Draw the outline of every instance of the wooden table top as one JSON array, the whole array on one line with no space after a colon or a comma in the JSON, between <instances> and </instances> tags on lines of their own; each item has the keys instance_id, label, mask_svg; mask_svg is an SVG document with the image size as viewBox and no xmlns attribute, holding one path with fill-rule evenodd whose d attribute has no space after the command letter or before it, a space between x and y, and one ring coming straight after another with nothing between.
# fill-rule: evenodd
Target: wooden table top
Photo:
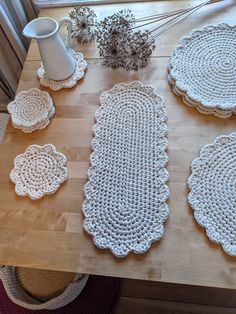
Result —
<instances>
[{"instance_id":1,"label":"wooden table top","mask_svg":"<svg viewBox=\"0 0 236 314\"><path fill-rule=\"evenodd\" d=\"M210 23L229 22L233 25L236 13L235 1L226 0L203 8L192 16L166 33L158 39L155 53L147 67L137 72L127 72L121 69L115 70L101 67L95 44L79 47L74 40L71 45L84 53L88 61L88 68L85 78L73 88L56 92L50 91L56 106L56 115L46 129L29 134L25 134L13 128L9 122L4 142L0 147L0 264L58 270L168 282L227 288L236 288L236 259L225 254L219 245L213 244L207 237L203 229L194 221L192 211L188 205L186 197L188 192L186 180L190 172L190 162L196 157L201 146L212 141L217 136L235 131L236 115L226 120L203 115L183 104L180 98L174 95L167 81L167 67L170 54L181 36L193 29ZM152 84L165 99L168 113L168 123L169 159L168 168L170 175L169 183L170 195L168 202L171 214L165 225L165 234L161 240L153 244L147 253L139 255L131 254L125 259L117 259L107 250L102 250L95 247L91 237L82 230L83 218L81 208L83 197L83 189L89 164L90 144L92 137L91 129L94 123L94 112L99 106L99 95L119 82L127 82L132 80L140 80L145 84ZM9 179L9 173L13 166L13 160L16 155L25 151L26 147L32 144L52 143L68 157L69 178L54 195L46 196L35 202L26 197L16 197L13 184ZM152 14L190 5L198 1L157 1L147 3L93 6L100 18L122 8L130 8L139 16ZM40 86L36 74L40 59L36 43L32 41L19 84L18 91ZM71 8L43 9L40 15L53 17L57 19L68 14Z\"/></svg>"}]
</instances>

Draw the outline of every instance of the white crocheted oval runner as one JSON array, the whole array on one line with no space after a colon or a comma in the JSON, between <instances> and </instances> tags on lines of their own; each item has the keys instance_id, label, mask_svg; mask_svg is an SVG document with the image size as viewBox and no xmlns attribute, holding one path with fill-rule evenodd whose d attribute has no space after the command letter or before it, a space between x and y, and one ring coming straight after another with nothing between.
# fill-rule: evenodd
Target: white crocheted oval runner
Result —
<instances>
[{"instance_id":1,"label":"white crocheted oval runner","mask_svg":"<svg viewBox=\"0 0 236 314\"><path fill-rule=\"evenodd\" d=\"M37 145L33 145L29 146L23 154L17 155L14 161L14 167L10 174L10 178L13 183L15 183L15 190L16 194L20 196L24 196L28 195L32 199L38 199L42 197L46 194L51 194L56 192L60 186L61 183L67 180L68 174L68 170L66 166L66 157L63 153L57 152L55 146L51 144L46 144L42 146Z\"/></svg>"},{"instance_id":2,"label":"white crocheted oval runner","mask_svg":"<svg viewBox=\"0 0 236 314\"><path fill-rule=\"evenodd\" d=\"M236 183L236 132L226 136L221 136L216 138L213 144L204 146L201 150L198 158L193 161L191 167L192 173L188 180L188 186L191 191L188 196L188 201L194 211L194 216L197 222L206 229L207 236L213 241L222 245L224 251L230 255L236 256Z\"/></svg>"},{"instance_id":3,"label":"white crocheted oval runner","mask_svg":"<svg viewBox=\"0 0 236 314\"><path fill-rule=\"evenodd\" d=\"M170 59L169 72L169 82L173 85L173 89L176 94L182 96L184 101L187 105L195 107L200 112L206 114L212 114L222 118L226 118L236 113L236 60L235 56L236 38L236 26L230 26L226 24L220 24L215 26L211 25L207 26L202 29L193 31L187 36L182 38L180 42L175 49Z\"/></svg>"},{"instance_id":4,"label":"white crocheted oval runner","mask_svg":"<svg viewBox=\"0 0 236 314\"><path fill-rule=\"evenodd\" d=\"M85 187L85 200L83 204L83 212L85 216L84 228L88 233L92 234L95 245L101 248L109 248L116 257L125 257L129 252L142 253L148 250L152 241L158 240L163 236L164 230L163 223L168 217L168 207L166 203L169 193L166 183L169 174L165 168L168 158L166 153L167 141L165 137L167 129L165 122L167 116L163 99L158 95L152 86L143 86L141 82L134 81L128 84L117 84L109 91L104 92L100 98L101 106L96 112L96 123L93 130L95 136L92 142L91 166L88 173L89 180Z\"/></svg>"}]
</instances>

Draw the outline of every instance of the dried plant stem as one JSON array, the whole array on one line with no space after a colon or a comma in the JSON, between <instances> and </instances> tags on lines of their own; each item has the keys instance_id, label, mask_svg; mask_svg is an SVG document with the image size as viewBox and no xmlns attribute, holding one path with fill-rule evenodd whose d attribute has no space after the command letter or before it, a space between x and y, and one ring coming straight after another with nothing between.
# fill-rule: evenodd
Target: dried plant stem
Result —
<instances>
[{"instance_id":1,"label":"dried plant stem","mask_svg":"<svg viewBox=\"0 0 236 314\"><path fill-rule=\"evenodd\" d=\"M197 6L191 6L193 7L189 7L182 9L180 9L176 10L163 13L152 15L136 19L130 22L133 23L137 23L146 21L153 20L161 18L167 18L167 17L175 15L189 9L191 9Z\"/></svg>"},{"instance_id":2,"label":"dried plant stem","mask_svg":"<svg viewBox=\"0 0 236 314\"><path fill-rule=\"evenodd\" d=\"M162 20L169 18L173 16L176 16L177 17L190 11L194 9L195 8L197 7L195 6L193 7L192 7L184 9L177 13L173 13L165 16L155 18L153 21L153 19L149 22L144 24L133 27L131 28L134 29L135 29L143 27L151 24L156 23Z\"/></svg>"},{"instance_id":3,"label":"dried plant stem","mask_svg":"<svg viewBox=\"0 0 236 314\"><path fill-rule=\"evenodd\" d=\"M195 8L195 7L199 5L195 5L195 6L188 7L181 9L171 11L163 13L161 13L144 17L138 18L130 22L133 23L137 23L145 21L147 21L158 18L166 18L175 15L179 13L181 13L185 11L188 11ZM221 0L211 0L207 3L205 4L210 4L216 2L223 1Z\"/></svg>"},{"instance_id":4,"label":"dried plant stem","mask_svg":"<svg viewBox=\"0 0 236 314\"><path fill-rule=\"evenodd\" d=\"M202 7L211 2L212 2L212 0L208 0L200 4L193 9L188 13L188 11L186 15L186 12L180 14L176 16L170 20L159 26L150 31L150 33L152 33L156 31L166 25L167 26L156 34L152 36L154 37L152 38L156 38L162 34L170 28L178 23L184 19L189 16ZM172 21L173 21L173 23L169 23ZM185 15L182 17L180 16ZM180 17L179 19L177 18Z\"/></svg>"},{"instance_id":5,"label":"dried plant stem","mask_svg":"<svg viewBox=\"0 0 236 314\"><path fill-rule=\"evenodd\" d=\"M103 64L110 67L115 68L123 67L127 70L138 70L138 69L146 66L149 59L155 48L155 39L169 29L195 12L204 6L221 0L206 0L201 3L193 6L172 11L148 16L136 19L132 12L129 10L122 10L108 17L107 17L96 25L97 30L96 35L99 51L100 58L104 59ZM156 23L153 29L147 30L147 29L140 31L145 26Z\"/></svg>"}]
</instances>

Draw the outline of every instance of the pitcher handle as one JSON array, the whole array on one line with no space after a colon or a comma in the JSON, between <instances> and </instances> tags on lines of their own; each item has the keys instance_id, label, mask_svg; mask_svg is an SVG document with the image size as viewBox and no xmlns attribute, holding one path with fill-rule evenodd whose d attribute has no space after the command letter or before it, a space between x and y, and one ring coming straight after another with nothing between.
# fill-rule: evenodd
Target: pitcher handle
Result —
<instances>
[{"instance_id":1,"label":"pitcher handle","mask_svg":"<svg viewBox=\"0 0 236 314\"><path fill-rule=\"evenodd\" d=\"M63 17L59 22L59 27L61 27L63 23L66 23L68 26L66 38L66 47L69 48L70 39L71 37L72 27L73 23L72 25L72 20L68 17Z\"/></svg>"}]
</instances>

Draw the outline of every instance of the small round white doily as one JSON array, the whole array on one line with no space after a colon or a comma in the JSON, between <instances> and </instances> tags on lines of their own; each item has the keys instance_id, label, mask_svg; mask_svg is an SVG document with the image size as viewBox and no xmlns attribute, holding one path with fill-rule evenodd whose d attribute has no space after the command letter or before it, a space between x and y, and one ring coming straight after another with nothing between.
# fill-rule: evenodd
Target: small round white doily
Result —
<instances>
[{"instance_id":1,"label":"small round white doily","mask_svg":"<svg viewBox=\"0 0 236 314\"><path fill-rule=\"evenodd\" d=\"M13 183L15 183L15 191L17 195L24 196L28 195L32 199L38 199L42 197L46 194L51 194L56 192L62 182L68 179L68 170L66 166L66 158L64 154L56 151L55 145L50 144L46 144L42 146L36 145L32 145L28 147L24 153L17 156L14 161L14 167L10 174L10 178Z\"/></svg>"},{"instance_id":2,"label":"small round white doily","mask_svg":"<svg viewBox=\"0 0 236 314\"><path fill-rule=\"evenodd\" d=\"M225 252L232 256L236 256L236 213L235 209L236 203L236 132L226 136L226 135L217 137L213 143L205 146L200 150L199 157L193 160L191 167L192 173L188 179L188 186L191 191L188 196L188 201L194 211L194 216L197 222L206 229L207 236L213 241L222 245Z\"/></svg>"},{"instance_id":3,"label":"small round white doily","mask_svg":"<svg viewBox=\"0 0 236 314\"><path fill-rule=\"evenodd\" d=\"M94 244L101 248L109 248L116 257L124 257L132 251L136 253L143 253L149 249L152 242L160 239L164 233L164 222L167 218L169 210L166 202L169 192L166 182L168 178L168 172L165 168L168 160L166 152L167 144L166 136L167 128L165 123L167 116L164 102L152 86L144 86L141 82L135 81L128 84L121 83L116 85L109 91L102 93L100 100L102 105L96 112L96 123L93 130L95 136L92 142L93 152L90 157L91 164L88 174L89 180L85 187L85 200L82 207L85 218L84 223L84 229L93 236Z\"/></svg>"},{"instance_id":4,"label":"small round white doily","mask_svg":"<svg viewBox=\"0 0 236 314\"><path fill-rule=\"evenodd\" d=\"M56 81L48 78L48 77L45 71L42 63L37 72L37 75L40 81L40 84L44 86L49 88L54 91L57 91L64 88L71 88L76 85L77 82L84 77L86 68L87 68L87 63L84 58L84 56L82 53L74 51L73 49L69 49L69 51L74 59L76 65L75 72L68 79L60 81Z\"/></svg>"},{"instance_id":5,"label":"small round white doily","mask_svg":"<svg viewBox=\"0 0 236 314\"><path fill-rule=\"evenodd\" d=\"M199 30L193 30L189 35L182 38L172 54L170 59L169 70L169 82L173 86L173 90L177 95L181 95L185 104L196 108L200 112L206 114L212 114L221 118L226 118L236 113L236 60L235 56L236 38L236 26L231 26L223 23L218 25L209 25Z\"/></svg>"},{"instance_id":6,"label":"small round white doily","mask_svg":"<svg viewBox=\"0 0 236 314\"><path fill-rule=\"evenodd\" d=\"M32 89L18 93L14 101L10 102L7 107L9 114L10 112L13 127L20 129L26 133L30 133L38 129L44 128L49 124L50 120L54 114L55 110L52 99L48 93L40 90L36 88L32 88Z\"/></svg>"}]
</instances>

